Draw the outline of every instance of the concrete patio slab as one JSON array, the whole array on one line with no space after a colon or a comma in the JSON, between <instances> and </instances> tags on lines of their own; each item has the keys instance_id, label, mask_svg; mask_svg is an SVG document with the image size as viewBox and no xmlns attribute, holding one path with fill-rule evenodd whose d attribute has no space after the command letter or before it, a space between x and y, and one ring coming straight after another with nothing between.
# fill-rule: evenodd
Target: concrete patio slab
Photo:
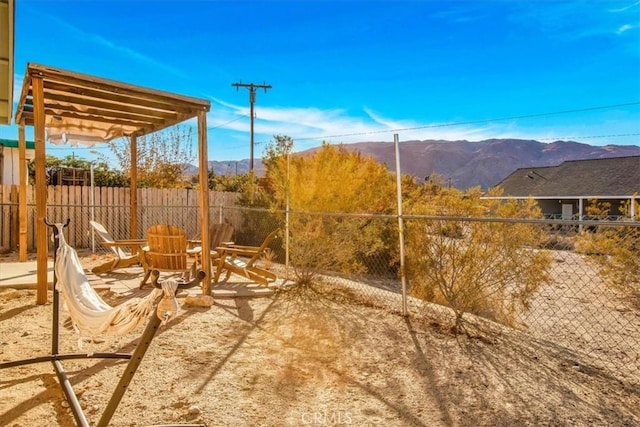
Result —
<instances>
[{"instance_id":1,"label":"concrete patio slab","mask_svg":"<svg viewBox=\"0 0 640 427\"><path fill-rule=\"evenodd\" d=\"M108 290L120 294L138 294L140 282L143 276L143 271L141 267L129 267L98 276L85 269L88 280L96 290ZM25 262L0 262L0 288L10 288L21 289L36 288L37 278L37 264L35 260ZM216 299L249 298L268 297L274 295L274 289L245 281L238 277L239 281L231 281L217 284L212 287L212 296ZM53 262L49 261L47 271L49 288L53 283ZM201 288L188 289L189 294L196 295L201 293ZM147 284L142 291L151 289L151 285ZM234 275L231 279L237 279Z\"/></svg>"},{"instance_id":2,"label":"concrete patio slab","mask_svg":"<svg viewBox=\"0 0 640 427\"><path fill-rule=\"evenodd\" d=\"M0 262L0 287L7 287L19 289L24 288L35 288L37 281L37 261L27 261L25 262ZM53 284L53 262L49 260L47 270L47 278L49 286Z\"/></svg>"}]
</instances>

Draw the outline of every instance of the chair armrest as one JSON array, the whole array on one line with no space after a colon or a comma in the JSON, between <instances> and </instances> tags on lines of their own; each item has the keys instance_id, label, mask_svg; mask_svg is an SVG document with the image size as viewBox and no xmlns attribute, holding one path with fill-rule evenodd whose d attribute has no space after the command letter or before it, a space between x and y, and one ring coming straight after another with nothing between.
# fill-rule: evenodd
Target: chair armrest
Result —
<instances>
[{"instance_id":1,"label":"chair armrest","mask_svg":"<svg viewBox=\"0 0 640 427\"><path fill-rule=\"evenodd\" d=\"M259 253L259 248L256 247L244 246L239 247L235 246L223 246L221 247L217 247L213 250L221 255L226 254L236 255L243 256L251 256L255 255Z\"/></svg>"},{"instance_id":2,"label":"chair armrest","mask_svg":"<svg viewBox=\"0 0 640 427\"><path fill-rule=\"evenodd\" d=\"M123 239L119 240L116 240L112 242L106 242L104 241L100 243L103 244L107 246L130 245L142 245L146 244L146 240L144 239Z\"/></svg>"},{"instance_id":3,"label":"chair armrest","mask_svg":"<svg viewBox=\"0 0 640 427\"><path fill-rule=\"evenodd\" d=\"M221 248L230 249L240 250L251 251L257 251L261 248L258 246L238 245L237 245L232 242L226 242L222 244Z\"/></svg>"},{"instance_id":4,"label":"chair armrest","mask_svg":"<svg viewBox=\"0 0 640 427\"><path fill-rule=\"evenodd\" d=\"M104 241L99 243L107 247L125 247L140 248L147 244L146 240L142 239L127 239L125 240L118 240L111 242L106 242Z\"/></svg>"}]
</instances>

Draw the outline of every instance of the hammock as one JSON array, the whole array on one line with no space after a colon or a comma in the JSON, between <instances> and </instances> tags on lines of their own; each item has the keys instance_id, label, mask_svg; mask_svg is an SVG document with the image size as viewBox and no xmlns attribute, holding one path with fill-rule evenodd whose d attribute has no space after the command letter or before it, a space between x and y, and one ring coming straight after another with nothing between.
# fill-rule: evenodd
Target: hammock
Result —
<instances>
[{"instance_id":1,"label":"hammock","mask_svg":"<svg viewBox=\"0 0 640 427\"><path fill-rule=\"evenodd\" d=\"M62 364L62 360L96 358L111 359L120 358L129 360L96 427L107 427L144 356L160 325L164 324L177 314L178 307L175 296L177 288L186 289L199 285L206 276L202 269L190 283L179 283L171 280L158 284L159 271L152 271L154 290L144 298L135 298L115 307L110 306L98 296L87 280L75 250L66 243L62 230L69 224L52 224L45 219L45 224L50 227L54 227L54 241L56 249L54 284L54 298L52 322L52 345L50 354L14 361L0 362L0 369L4 369L48 361L52 363L64 394L78 426L89 427L89 423L83 411L82 407ZM149 319L137 345L133 353L87 353L65 354L59 353L59 295L62 295L77 330L93 335L104 334L121 335L132 331ZM163 294L165 294L156 307L155 302ZM148 316L155 308L156 316ZM192 424L190 426L205 426L200 424Z\"/></svg>"},{"instance_id":2,"label":"hammock","mask_svg":"<svg viewBox=\"0 0 640 427\"><path fill-rule=\"evenodd\" d=\"M154 303L164 291L160 289L155 289L144 298L133 298L115 307L108 305L95 291L88 281L74 248L65 241L61 224L57 224L59 240L59 245L56 256L55 271L60 291L74 325L81 332L94 336L103 334L108 335L122 335L133 331L144 323L154 308Z\"/></svg>"}]
</instances>

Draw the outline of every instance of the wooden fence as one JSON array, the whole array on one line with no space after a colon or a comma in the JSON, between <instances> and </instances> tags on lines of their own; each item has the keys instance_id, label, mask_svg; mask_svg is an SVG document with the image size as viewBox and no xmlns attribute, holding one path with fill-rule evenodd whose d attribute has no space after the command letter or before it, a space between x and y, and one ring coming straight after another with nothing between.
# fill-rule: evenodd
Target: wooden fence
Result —
<instances>
[{"instance_id":1,"label":"wooden fence","mask_svg":"<svg viewBox=\"0 0 640 427\"><path fill-rule=\"evenodd\" d=\"M129 230L130 216L130 188L100 187L76 186L47 186L47 218L56 222L62 222L69 218L72 222L66 233L67 240L73 247L84 248L91 246L89 220L94 219L101 223L117 238L131 238ZM138 234L142 234L147 227L153 224L164 223L176 224L186 229L190 236L199 233L199 194L197 190L185 189L158 189L144 188L137 191L138 207ZM0 185L0 254L17 250L19 242L19 185ZM235 206L238 194L211 191L209 195L211 222L219 222L222 208ZM35 247L35 186L27 186L26 202L27 206L27 251L33 251Z\"/></svg>"}]
</instances>

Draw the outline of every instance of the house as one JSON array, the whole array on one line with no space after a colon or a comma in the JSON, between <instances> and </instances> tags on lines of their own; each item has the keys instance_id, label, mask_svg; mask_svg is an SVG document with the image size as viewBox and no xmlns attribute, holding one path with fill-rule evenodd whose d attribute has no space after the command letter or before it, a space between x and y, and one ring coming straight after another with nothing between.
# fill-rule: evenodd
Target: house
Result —
<instances>
[{"instance_id":1,"label":"house","mask_svg":"<svg viewBox=\"0 0 640 427\"><path fill-rule=\"evenodd\" d=\"M20 185L19 164L19 148L17 140L0 139L0 185ZM33 141L26 141L26 153L25 155L26 161L33 161L35 157L35 146ZM25 168L25 173L28 173L27 168Z\"/></svg>"},{"instance_id":2,"label":"house","mask_svg":"<svg viewBox=\"0 0 640 427\"><path fill-rule=\"evenodd\" d=\"M557 166L545 167L530 167L518 169L496 185L504 190L503 198L534 198L547 218L562 219L586 219L585 214L588 203L594 199L612 204L609 213L616 220L626 215L624 207L630 205L628 212L630 219L637 220L639 215L637 204L640 200L640 156L621 157L566 161Z\"/></svg>"}]
</instances>

